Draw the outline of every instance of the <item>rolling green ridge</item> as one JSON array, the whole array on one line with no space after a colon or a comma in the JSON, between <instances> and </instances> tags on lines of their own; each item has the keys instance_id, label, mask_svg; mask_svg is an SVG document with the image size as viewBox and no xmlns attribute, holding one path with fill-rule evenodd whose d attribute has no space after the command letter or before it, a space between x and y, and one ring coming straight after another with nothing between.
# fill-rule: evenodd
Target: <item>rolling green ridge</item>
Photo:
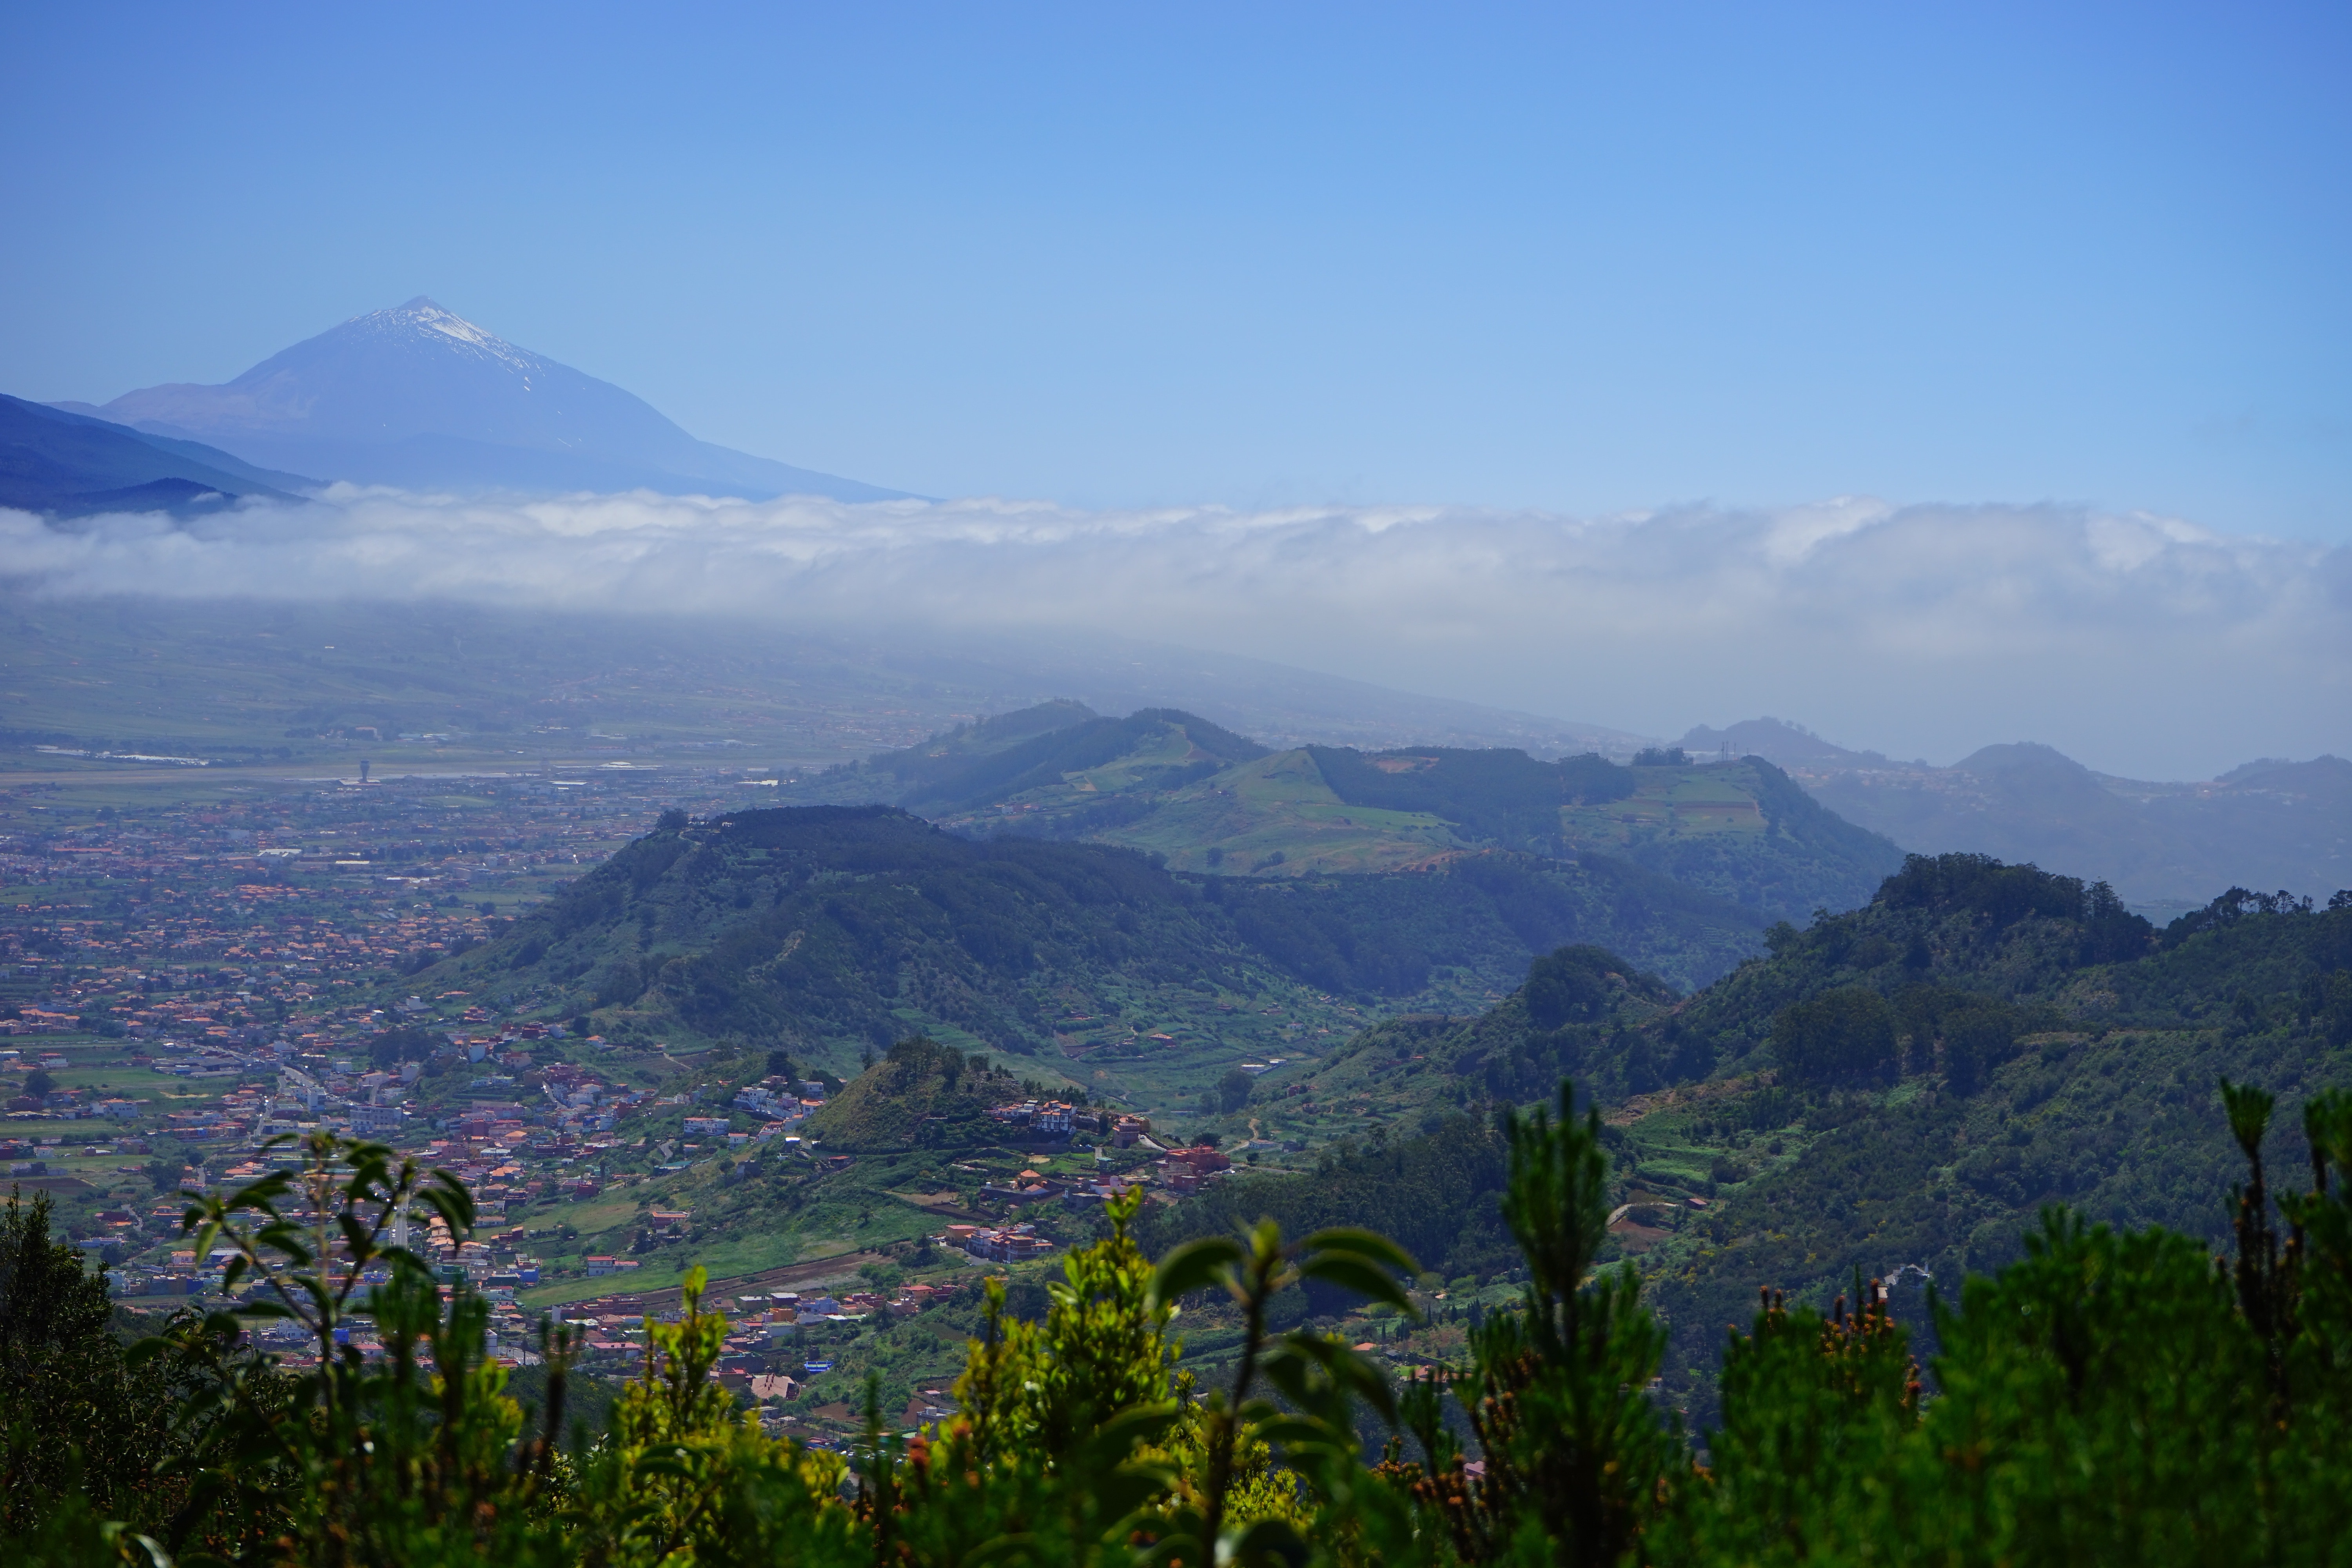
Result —
<instances>
[{"instance_id":1,"label":"rolling green ridge","mask_svg":"<svg viewBox=\"0 0 2352 1568\"><path fill-rule=\"evenodd\" d=\"M1592 753L1543 763L1518 750L1432 747L1371 753L1317 744L1277 753L1181 710L1150 709L1113 721L1065 702L1003 715L798 784L788 795L796 801L898 804L962 831L1120 844L1164 857L1173 869L1215 874L1288 877L1412 869L1465 847L1557 858L1587 851L1608 854L1769 918L1805 918L1812 910L1858 905L1902 859L1894 843L1841 819L1760 757L1702 766L1666 757L1623 768Z\"/></svg>"},{"instance_id":2,"label":"rolling green ridge","mask_svg":"<svg viewBox=\"0 0 2352 1568\"><path fill-rule=\"evenodd\" d=\"M803 804L903 805L911 795L940 789L968 773L979 763L1039 739L1100 718L1090 708L1075 701L1063 700L1040 704L959 725L916 746L881 752L856 762L839 764L794 784L791 798Z\"/></svg>"},{"instance_id":3,"label":"rolling green ridge","mask_svg":"<svg viewBox=\"0 0 2352 1568\"><path fill-rule=\"evenodd\" d=\"M1320 1042L1391 1012L1477 1007L1514 985L1533 953L1578 939L1611 942L1685 984L1718 973L1758 948L1757 918L1617 861L1558 862L1497 853L1455 855L1433 871L1392 876L1261 880L1178 877L1130 849L1014 837L975 843L891 808L804 807L734 813L696 825L678 817L627 847L495 941L410 979L405 988L528 994L556 1016L585 1012L616 1043L788 1050L797 1058L839 1068L911 1034L928 1033L960 1048L1034 1059L1024 1075L1067 1082L1139 1109L1173 1105L1255 1052L1311 1057Z\"/></svg>"},{"instance_id":4,"label":"rolling green ridge","mask_svg":"<svg viewBox=\"0 0 2352 1568\"><path fill-rule=\"evenodd\" d=\"M1174 789L1267 754L1267 749L1198 717L1173 710L1142 710L1124 719L1095 718L1024 741L949 778L914 789L905 803L914 809L940 816L1020 800L1030 792L1074 789L1082 795Z\"/></svg>"}]
</instances>

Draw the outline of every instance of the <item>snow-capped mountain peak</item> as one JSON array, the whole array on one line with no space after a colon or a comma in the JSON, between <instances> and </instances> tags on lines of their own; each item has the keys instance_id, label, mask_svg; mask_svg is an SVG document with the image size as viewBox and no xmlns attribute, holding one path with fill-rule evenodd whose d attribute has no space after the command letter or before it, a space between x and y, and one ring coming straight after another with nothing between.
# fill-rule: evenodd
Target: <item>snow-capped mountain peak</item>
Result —
<instances>
[{"instance_id":1,"label":"snow-capped mountain peak","mask_svg":"<svg viewBox=\"0 0 2352 1568\"><path fill-rule=\"evenodd\" d=\"M420 336L429 342L435 337L474 349L528 373L547 362L421 295L397 307L371 312L349 320L342 330Z\"/></svg>"},{"instance_id":2,"label":"snow-capped mountain peak","mask_svg":"<svg viewBox=\"0 0 2352 1568\"><path fill-rule=\"evenodd\" d=\"M223 385L159 385L127 394L105 406L103 417L156 433L194 437L273 467L322 478L435 488L475 487L535 490L653 489L676 493L766 495L810 492L863 500L898 494L699 442L630 392L514 344L420 294L401 305L357 316L271 356Z\"/></svg>"}]
</instances>

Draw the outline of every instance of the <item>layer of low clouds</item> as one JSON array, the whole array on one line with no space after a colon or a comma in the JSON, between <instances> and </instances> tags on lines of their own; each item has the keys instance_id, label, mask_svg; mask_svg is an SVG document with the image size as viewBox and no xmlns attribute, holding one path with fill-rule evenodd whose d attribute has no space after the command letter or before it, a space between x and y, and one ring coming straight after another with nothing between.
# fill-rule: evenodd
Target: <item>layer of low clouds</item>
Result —
<instances>
[{"instance_id":1,"label":"layer of low clouds","mask_svg":"<svg viewBox=\"0 0 2352 1568\"><path fill-rule=\"evenodd\" d=\"M61 525L0 510L0 577L43 595L457 601L589 612L692 611L816 628L843 625L1109 634L1249 655L1401 688L1660 735L1768 712L1803 721L1839 742L1945 763L1993 741L2041 740L2105 770L2145 778L2200 778L2258 755L2352 753L2352 551L2212 533L2177 521L2057 505L1894 505L1855 498L1774 510L1690 507L1609 519L1425 507L1091 511L1000 500L854 505L799 499L761 503L638 494L528 500L457 499L344 488L302 508L256 507L186 524L153 516L110 516Z\"/></svg>"}]
</instances>

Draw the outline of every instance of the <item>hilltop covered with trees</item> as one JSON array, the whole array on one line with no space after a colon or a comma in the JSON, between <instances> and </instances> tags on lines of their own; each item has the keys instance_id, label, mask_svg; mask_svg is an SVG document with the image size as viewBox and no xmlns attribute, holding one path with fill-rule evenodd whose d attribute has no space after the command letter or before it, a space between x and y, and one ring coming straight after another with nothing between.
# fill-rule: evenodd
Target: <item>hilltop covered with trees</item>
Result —
<instances>
[{"instance_id":1,"label":"hilltop covered with trees","mask_svg":"<svg viewBox=\"0 0 2352 1568\"><path fill-rule=\"evenodd\" d=\"M2237 889L2161 931L2076 879L1970 856L1915 858L1862 910L1770 932L1771 952L1685 998L1602 951L1570 949L1532 963L1527 984L1478 1017L1401 1019L1370 1028L1315 1068L1298 1092L1315 1103L1365 1101L1391 1108L1391 1121L1348 1154L1395 1167L1382 1213L1423 1202L1466 1213L1449 1186L1414 1187L1420 1140L1460 1142L1444 1119L1533 1102L1563 1076L1606 1110L1614 1196L1633 1210L1616 1239L1654 1279L1672 1327L1666 1373L1677 1396L1701 1414L1713 1410L1717 1332L1769 1286L1821 1307L1860 1273L1948 1281L2013 1262L2042 1206L2061 1202L2121 1226L2159 1226L2221 1239L2208 1196L2227 1184L2227 1144L2210 1087L2225 1075L2289 1097L2352 1079L2352 898L2330 909ZM1280 1215L1324 1212L1290 1177L1245 1180L1219 1205ZM1493 1267L1474 1217L1432 1256L1447 1277Z\"/></svg>"},{"instance_id":2,"label":"hilltop covered with trees","mask_svg":"<svg viewBox=\"0 0 2352 1568\"><path fill-rule=\"evenodd\" d=\"M1402 1001L1433 983L1433 969L1460 970L1470 985L1510 984L1534 952L1589 935L1691 978L1718 973L1754 949L1759 921L1622 863L1566 864L1477 856L1427 874L1323 879L1294 886L1177 877L1134 850L1017 837L975 843L892 808L811 807L732 813L708 822L667 821L486 945L443 963L423 982L451 986L544 984L610 1033L680 1032L839 1064L907 1035L910 1018L1000 1051L1028 1056L1051 1041L1061 1015L1100 1015L1122 987L1156 985L1249 994L1272 984Z\"/></svg>"}]
</instances>

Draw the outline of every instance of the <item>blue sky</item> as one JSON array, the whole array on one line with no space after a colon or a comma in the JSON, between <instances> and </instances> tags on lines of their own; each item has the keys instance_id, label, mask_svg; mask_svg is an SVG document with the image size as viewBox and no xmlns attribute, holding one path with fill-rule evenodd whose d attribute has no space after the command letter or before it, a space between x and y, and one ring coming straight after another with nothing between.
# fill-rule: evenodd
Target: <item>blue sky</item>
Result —
<instances>
[{"instance_id":1,"label":"blue sky","mask_svg":"<svg viewBox=\"0 0 2352 1568\"><path fill-rule=\"evenodd\" d=\"M11 217L0 247L0 391L98 401L161 380L216 381L343 318L424 293L512 340L631 388L706 439L928 494L1045 497L1072 506L1426 502L1595 511L1685 502L1769 507L1838 495L2147 509L2221 531L2352 542L2352 11L2326 5L1062 5L970 4L737 7L13 6L0 19L0 189Z\"/></svg>"}]
</instances>

